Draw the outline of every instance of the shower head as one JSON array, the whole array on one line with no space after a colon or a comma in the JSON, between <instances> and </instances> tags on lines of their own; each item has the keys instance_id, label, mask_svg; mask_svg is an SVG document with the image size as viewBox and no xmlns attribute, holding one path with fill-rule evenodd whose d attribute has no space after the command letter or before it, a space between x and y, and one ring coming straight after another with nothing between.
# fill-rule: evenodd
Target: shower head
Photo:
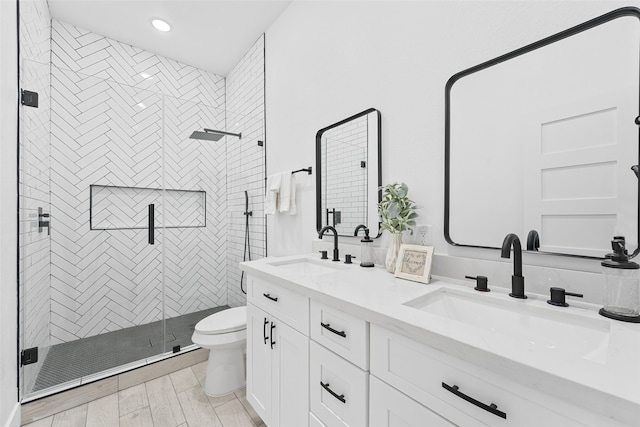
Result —
<instances>
[{"instance_id":1,"label":"shower head","mask_svg":"<svg viewBox=\"0 0 640 427\"><path fill-rule=\"evenodd\" d=\"M211 141L218 141L224 136L233 136L237 137L241 139L242 135L241 133L232 133L218 130L206 129L205 127L204 131L194 131L190 136L191 139Z\"/></svg>"}]
</instances>

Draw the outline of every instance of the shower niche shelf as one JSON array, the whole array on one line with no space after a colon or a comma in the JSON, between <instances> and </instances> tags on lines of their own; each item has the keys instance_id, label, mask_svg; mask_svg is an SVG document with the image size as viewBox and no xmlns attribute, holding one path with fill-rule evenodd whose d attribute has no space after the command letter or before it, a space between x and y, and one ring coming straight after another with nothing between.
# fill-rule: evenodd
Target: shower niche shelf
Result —
<instances>
[{"instance_id":1,"label":"shower niche shelf","mask_svg":"<svg viewBox=\"0 0 640 427\"><path fill-rule=\"evenodd\" d=\"M191 228L206 227L206 192L199 190L184 190L98 185L90 185L90 230L122 230L145 229L149 228L148 207L151 203L155 205L155 228Z\"/></svg>"}]
</instances>

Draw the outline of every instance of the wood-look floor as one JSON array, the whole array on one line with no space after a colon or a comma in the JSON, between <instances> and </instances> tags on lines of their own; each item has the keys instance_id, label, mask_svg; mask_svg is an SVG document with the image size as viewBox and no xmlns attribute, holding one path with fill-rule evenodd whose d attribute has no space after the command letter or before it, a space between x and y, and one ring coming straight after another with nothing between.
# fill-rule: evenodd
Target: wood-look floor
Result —
<instances>
[{"instance_id":1,"label":"wood-look floor","mask_svg":"<svg viewBox=\"0 0 640 427\"><path fill-rule=\"evenodd\" d=\"M261 420L246 400L244 389L232 394L218 398L207 397L204 393L202 387L204 383L207 361L120 391L26 425L30 427L192 427L200 426L217 427L265 427Z\"/></svg>"}]
</instances>

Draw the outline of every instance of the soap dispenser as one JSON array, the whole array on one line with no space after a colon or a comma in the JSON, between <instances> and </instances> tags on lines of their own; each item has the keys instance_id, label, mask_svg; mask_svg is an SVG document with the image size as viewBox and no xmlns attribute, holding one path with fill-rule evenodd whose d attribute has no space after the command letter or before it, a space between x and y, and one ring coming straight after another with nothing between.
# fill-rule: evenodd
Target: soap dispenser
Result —
<instances>
[{"instance_id":1,"label":"soap dispenser","mask_svg":"<svg viewBox=\"0 0 640 427\"><path fill-rule=\"evenodd\" d=\"M602 270L605 281L604 307L600 309L599 313L606 317L622 321L640 323L640 265L629 260L629 257L625 247L625 239L621 236L615 236L611 242L613 252L606 255L606 259L601 262Z\"/></svg>"},{"instance_id":2,"label":"soap dispenser","mask_svg":"<svg viewBox=\"0 0 640 427\"><path fill-rule=\"evenodd\" d=\"M374 250L372 245L373 241L369 235L369 229L365 227L365 235L361 242L361 260L360 267L374 267Z\"/></svg>"}]
</instances>

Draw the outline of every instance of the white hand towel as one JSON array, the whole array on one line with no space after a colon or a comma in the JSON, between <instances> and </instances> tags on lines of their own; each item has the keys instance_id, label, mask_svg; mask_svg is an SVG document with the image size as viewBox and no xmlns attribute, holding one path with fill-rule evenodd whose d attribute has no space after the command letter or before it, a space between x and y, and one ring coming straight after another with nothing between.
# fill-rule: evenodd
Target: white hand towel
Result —
<instances>
[{"instance_id":1,"label":"white hand towel","mask_svg":"<svg viewBox=\"0 0 640 427\"><path fill-rule=\"evenodd\" d=\"M278 205L278 211L281 213L286 213L290 211L290 207L292 187L292 179L293 175L291 171L280 172L280 183Z\"/></svg>"},{"instance_id":2,"label":"white hand towel","mask_svg":"<svg viewBox=\"0 0 640 427\"><path fill-rule=\"evenodd\" d=\"M296 181L295 174L291 174L291 188L289 204L289 209L288 214L290 215L294 215L297 213L296 200Z\"/></svg>"},{"instance_id":3,"label":"white hand towel","mask_svg":"<svg viewBox=\"0 0 640 427\"><path fill-rule=\"evenodd\" d=\"M278 206L278 198L280 190L281 182L281 173L277 173L267 177L266 187L265 202L265 215L273 215L277 212Z\"/></svg>"}]
</instances>

